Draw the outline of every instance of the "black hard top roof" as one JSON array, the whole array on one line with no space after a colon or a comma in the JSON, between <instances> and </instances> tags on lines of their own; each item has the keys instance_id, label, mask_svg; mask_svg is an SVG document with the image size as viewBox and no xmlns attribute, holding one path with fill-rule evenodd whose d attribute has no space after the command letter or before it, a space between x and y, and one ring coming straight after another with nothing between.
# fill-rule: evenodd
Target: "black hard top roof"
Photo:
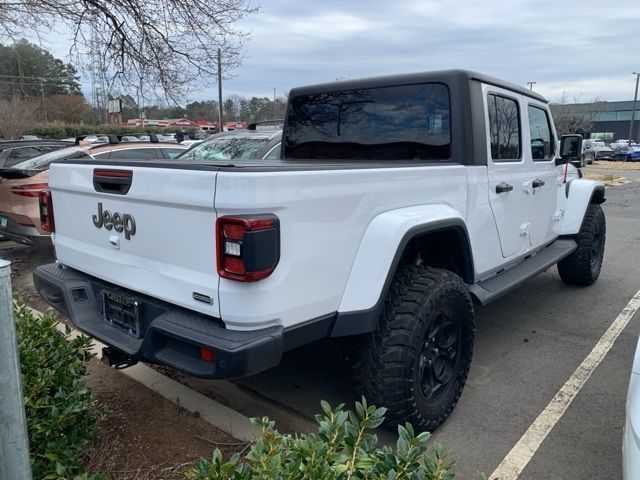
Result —
<instances>
[{"instance_id":1,"label":"black hard top roof","mask_svg":"<svg viewBox=\"0 0 640 480\"><path fill-rule=\"evenodd\" d=\"M418 83L435 82L450 84L465 80L473 80L499 87L533 98L544 103L548 103L544 96L516 84L504 81L497 78L473 71L458 69L447 70L412 73L373 77L297 87L291 90L290 97L301 95L362 88L372 88L397 85L405 85Z\"/></svg>"}]
</instances>

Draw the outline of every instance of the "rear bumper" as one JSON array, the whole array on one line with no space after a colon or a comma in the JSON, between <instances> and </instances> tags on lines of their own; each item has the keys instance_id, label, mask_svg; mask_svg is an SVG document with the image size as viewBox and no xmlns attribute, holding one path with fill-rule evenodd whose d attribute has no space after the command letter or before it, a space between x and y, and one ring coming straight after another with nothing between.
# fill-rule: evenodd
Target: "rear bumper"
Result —
<instances>
[{"instance_id":1,"label":"rear bumper","mask_svg":"<svg viewBox=\"0 0 640 480\"><path fill-rule=\"evenodd\" d=\"M167 365L194 376L213 379L240 377L258 373L279 364L284 347L283 327L277 326L251 331L228 331L219 319L201 314L113 285L77 271L54 263L37 267L34 272L34 283L40 295L52 306L68 316L77 328L111 347L137 360ZM132 336L123 330L105 322L102 313L102 293L105 289L117 292L140 303L140 339ZM201 360L200 347L209 348L215 352L215 361Z\"/></svg>"}]
</instances>

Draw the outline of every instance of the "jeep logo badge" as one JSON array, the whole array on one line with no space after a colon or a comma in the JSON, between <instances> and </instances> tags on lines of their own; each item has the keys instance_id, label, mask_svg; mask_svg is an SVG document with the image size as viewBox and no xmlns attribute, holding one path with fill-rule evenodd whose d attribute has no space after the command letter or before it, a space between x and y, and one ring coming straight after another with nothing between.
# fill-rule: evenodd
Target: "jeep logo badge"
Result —
<instances>
[{"instance_id":1,"label":"jeep logo badge","mask_svg":"<svg viewBox=\"0 0 640 480\"><path fill-rule=\"evenodd\" d=\"M93 222L98 229L104 226L105 229L109 231L113 229L117 232L120 233L124 231L125 237L128 241L136 232L136 225L134 217L129 214L124 214L117 212L112 213L107 210L103 210L103 206L100 201L98 204L98 212L92 216Z\"/></svg>"}]
</instances>

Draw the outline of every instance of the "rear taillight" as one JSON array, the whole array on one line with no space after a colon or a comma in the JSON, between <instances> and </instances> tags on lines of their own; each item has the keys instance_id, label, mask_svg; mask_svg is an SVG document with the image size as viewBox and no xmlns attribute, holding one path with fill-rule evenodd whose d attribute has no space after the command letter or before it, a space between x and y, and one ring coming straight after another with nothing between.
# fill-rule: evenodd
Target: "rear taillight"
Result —
<instances>
[{"instance_id":1,"label":"rear taillight","mask_svg":"<svg viewBox=\"0 0 640 480\"><path fill-rule=\"evenodd\" d=\"M32 184L26 184L18 185L11 187L11 193L21 196L38 198L42 192L48 189L48 183L34 183Z\"/></svg>"},{"instance_id":2,"label":"rear taillight","mask_svg":"<svg viewBox=\"0 0 640 480\"><path fill-rule=\"evenodd\" d=\"M275 215L257 215L253 216L227 216L218 218L216 223L217 239L217 265L218 273L221 277L242 282L252 282L266 278L273 272L278 263L280 254L279 221Z\"/></svg>"},{"instance_id":3,"label":"rear taillight","mask_svg":"<svg viewBox=\"0 0 640 480\"><path fill-rule=\"evenodd\" d=\"M54 232L55 228L52 199L51 192L48 190L40 192L39 200L39 207L41 227L43 231L50 232Z\"/></svg>"}]
</instances>

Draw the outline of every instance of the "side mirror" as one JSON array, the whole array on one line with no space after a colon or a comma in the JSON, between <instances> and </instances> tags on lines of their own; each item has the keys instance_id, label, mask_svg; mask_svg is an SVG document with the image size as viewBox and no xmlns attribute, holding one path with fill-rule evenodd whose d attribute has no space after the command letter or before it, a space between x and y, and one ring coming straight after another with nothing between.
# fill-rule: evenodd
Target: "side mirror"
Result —
<instances>
[{"instance_id":1,"label":"side mirror","mask_svg":"<svg viewBox=\"0 0 640 480\"><path fill-rule=\"evenodd\" d=\"M582 154L582 145L583 139L582 135L575 134L571 135L566 135L562 136L560 146L560 158L556 158L556 165L564 164L573 161L579 161Z\"/></svg>"}]
</instances>

